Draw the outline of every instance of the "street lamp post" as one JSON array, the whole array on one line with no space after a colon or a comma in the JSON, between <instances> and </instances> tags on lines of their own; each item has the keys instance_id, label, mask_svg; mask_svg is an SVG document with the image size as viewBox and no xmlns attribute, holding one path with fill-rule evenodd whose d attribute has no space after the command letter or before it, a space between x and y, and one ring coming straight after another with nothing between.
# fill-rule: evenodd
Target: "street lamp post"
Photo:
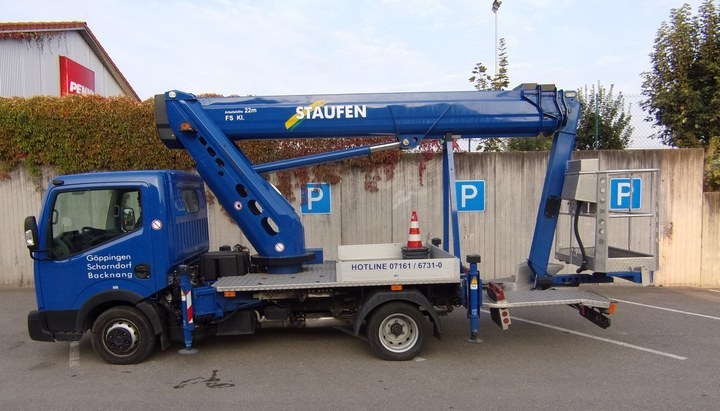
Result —
<instances>
[{"instance_id":1,"label":"street lamp post","mask_svg":"<svg viewBox=\"0 0 720 411\"><path fill-rule=\"evenodd\" d=\"M494 0L492 6L492 10L495 16L495 76L497 77L499 69L498 66L498 47L499 49L498 40L498 11L502 3L502 0Z\"/></svg>"}]
</instances>

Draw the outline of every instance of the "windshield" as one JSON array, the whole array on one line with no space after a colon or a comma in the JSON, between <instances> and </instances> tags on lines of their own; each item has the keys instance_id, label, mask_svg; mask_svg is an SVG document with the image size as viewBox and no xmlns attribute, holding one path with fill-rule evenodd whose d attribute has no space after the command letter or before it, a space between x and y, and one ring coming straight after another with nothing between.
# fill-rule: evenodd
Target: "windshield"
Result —
<instances>
[{"instance_id":1,"label":"windshield","mask_svg":"<svg viewBox=\"0 0 720 411\"><path fill-rule=\"evenodd\" d=\"M115 189L68 191L59 193L54 202L50 228L48 232L51 254L58 259L70 256L86 250L140 228L142 224L140 194L138 189Z\"/></svg>"}]
</instances>

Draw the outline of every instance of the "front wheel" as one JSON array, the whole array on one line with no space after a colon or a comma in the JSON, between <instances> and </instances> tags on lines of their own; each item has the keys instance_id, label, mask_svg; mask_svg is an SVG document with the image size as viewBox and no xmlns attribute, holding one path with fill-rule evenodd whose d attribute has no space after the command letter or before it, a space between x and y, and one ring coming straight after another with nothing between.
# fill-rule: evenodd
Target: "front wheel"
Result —
<instances>
[{"instance_id":1,"label":"front wheel","mask_svg":"<svg viewBox=\"0 0 720 411\"><path fill-rule=\"evenodd\" d=\"M417 307L407 303L397 302L392 302L383 305L376 310L369 319L367 330L369 343L376 355L385 360L398 361L410 360L420 353L424 345L429 324L422 313Z\"/></svg>"},{"instance_id":2,"label":"front wheel","mask_svg":"<svg viewBox=\"0 0 720 411\"><path fill-rule=\"evenodd\" d=\"M156 340L151 325L145 316L137 308L126 306L112 307L101 314L94 323L92 329L92 346L96 353L107 362L113 364L133 364L141 362L151 354L155 346Z\"/></svg>"}]
</instances>

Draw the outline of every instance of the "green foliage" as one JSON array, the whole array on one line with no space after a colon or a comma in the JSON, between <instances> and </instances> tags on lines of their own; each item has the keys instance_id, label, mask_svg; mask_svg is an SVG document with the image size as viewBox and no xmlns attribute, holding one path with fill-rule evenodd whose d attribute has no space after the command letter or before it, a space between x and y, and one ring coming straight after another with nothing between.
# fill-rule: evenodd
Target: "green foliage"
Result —
<instances>
[{"instance_id":1,"label":"green foliage","mask_svg":"<svg viewBox=\"0 0 720 411\"><path fill-rule=\"evenodd\" d=\"M584 107L583 113L579 121L576 143L576 149L584 150L591 149L623 149L628 145L633 130L630 125L631 117L626 111L624 98L620 92L616 97L613 93L613 86L608 90L601 86L596 90L594 86L580 91L580 100ZM477 63L469 80L477 90L503 90L509 85L507 52L504 39L500 39L499 49L499 66L498 73L494 76L487 74L487 68L481 63ZM499 151L549 151L552 145L553 136L539 136L530 138L513 138L509 139L497 138L483 140L475 150L488 152ZM598 107L598 120L599 140L596 148L595 141L595 122L596 103Z\"/></svg>"},{"instance_id":2,"label":"green foliage","mask_svg":"<svg viewBox=\"0 0 720 411\"><path fill-rule=\"evenodd\" d=\"M481 63L477 63L472 71L472 76L468 79L478 91L497 90L504 90L509 86L510 82L508 72L509 64L505 39L500 38L498 48L498 73L492 76L487 73L487 68ZM483 139L478 145L475 150L485 152L518 151L541 151L550 149L552 142L552 136L539 136L528 138L513 138L509 139L499 138Z\"/></svg>"},{"instance_id":3,"label":"green foliage","mask_svg":"<svg viewBox=\"0 0 720 411\"><path fill-rule=\"evenodd\" d=\"M507 142L502 138L488 138L486 139L480 139L480 140L475 150L481 152L502 152L507 151Z\"/></svg>"},{"instance_id":4,"label":"green foliage","mask_svg":"<svg viewBox=\"0 0 720 411\"><path fill-rule=\"evenodd\" d=\"M515 138L508 140L507 147L509 151L548 151L551 149L553 136L536 136L538 137L522 138Z\"/></svg>"},{"instance_id":5,"label":"green foliage","mask_svg":"<svg viewBox=\"0 0 720 411\"><path fill-rule=\"evenodd\" d=\"M491 76L487 72L487 68L479 61L472 70L472 75L468 80L478 91L503 90L509 86L508 68L509 64L507 54L505 39L500 38L498 48L498 72ZM475 150L485 152L498 152L507 150L507 144L503 139L497 138L482 139Z\"/></svg>"},{"instance_id":6,"label":"green foliage","mask_svg":"<svg viewBox=\"0 0 720 411\"><path fill-rule=\"evenodd\" d=\"M720 135L720 15L713 0L706 0L700 6L697 15L693 16L691 6L685 3L681 8L671 10L669 22L663 22L658 30L651 56L652 70L644 74L643 93L647 98L643 105L650 114L649 120L662 127L659 137L665 144L677 147L702 147L708 149L712 139ZM720 185L712 184L706 178L706 186L711 186L717 189Z\"/></svg>"},{"instance_id":7,"label":"green foliage","mask_svg":"<svg viewBox=\"0 0 720 411\"><path fill-rule=\"evenodd\" d=\"M39 96L26 99L20 98L0 99L0 173L4 176L21 162L38 178L40 166L51 166L61 174L102 170L177 168L188 169L194 164L184 152L168 150L156 137L151 100L140 103L128 98L105 98L97 96L70 96L63 98Z\"/></svg>"},{"instance_id":8,"label":"green foliage","mask_svg":"<svg viewBox=\"0 0 720 411\"><path fill-rule=\"evenodd\" d=\"M8 178L11 171L22 163L37 179L43 166L49 166L61 174L67 174L105 170L109 171L139 169L192 169L195 163L184 150L169 150L156 135L152 99L141 102L119 97L109 98L92 95L74 95L60 98L41 96L29 98L0 98L0 178ZM322 165L278 174L279 188L288 198L293 198L292 176L296 177L296 185L307 183L312 173L316 181L338 183L346 169L357 167L364 171L370 181L378 181L381 173L390 178L400 158L400 151L387 151L374 154L368 158L352 159L339 164ZM237 143L253 163L258 164L381 141L372 139L341 139L307 140L250 140Z\"/></svg>"},{"instance_id":9,"label":"green foliage","mask_svg":"<svg viewBox=\"0 0 720 411\"><path fill-rule=\"evenodd\" d=\"M656 37L654 52L650 55L653 64L651 72L644 73L643 93L649 98L646 104L656 123L665 127L661 135L664 143L679 147L705 147L713 135L720 135L720 91L718 87L720 79L720 16L712 0L707 0L700 6L699 15L693 17L691 8L687 3L678 9L671 10L671 23L663 22Z\"/></svg>"},{"instance_id":10,"label":"green foliage","mask_svg":"<svg viewBox=\"0 0 720 411\"><path fill-rule=\"evenodd\" d=\"M468 79L478 91L497 90L503 90L509 86L508 68L509 64L507 54L505 38L499 39L498 52L498 72L491 76L491 75L487 73L487 68L479 61L472 70L472 76Z\"/></svg>"},{"instance_id":11,"label":"green foliage","mask_svg":"<svg viewBox=\"0 0 720 411\"><path fill-rule=\"evenodd\" d=\"M626 110L625 100L621 92L614 96L614 85L610 86L609 90L599 84L597 89L593 86L579 90L579 99L583 106L583 112L579 121L575 146L576 150L609 149L625 149L629 143L633 132L631 124L631 116ZM596 124L598 132L598 140L596 145L595 138Z\"/></svg>"},{"instance_id":12,"label":"green foliage","mask_svg":"<svg viewBox=\"0 0 720 411\"><path fill-rule=\"evenodd\" d=\"M711 137L706 151L705 162L705 188L707 191L716 190L720 187L720 136Z\"/></svg>"}]
</instances>

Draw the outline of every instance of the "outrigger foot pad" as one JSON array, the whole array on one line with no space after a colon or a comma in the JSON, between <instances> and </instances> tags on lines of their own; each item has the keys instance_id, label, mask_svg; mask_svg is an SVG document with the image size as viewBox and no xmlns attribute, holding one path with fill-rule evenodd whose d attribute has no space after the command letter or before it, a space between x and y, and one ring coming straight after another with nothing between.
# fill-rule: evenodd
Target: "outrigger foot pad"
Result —
<instances>
[{"instance_id":1,"label":"outrigger foot pad","mask_svg":"<svg viewBox=\"0 0 720 411\"><path fill-rule=\"evenodd\" d=\"M191 355L195 354L199 352L199 350L194 348L183 348L178 351L179 354L184 355Z\"/></svg>"}]
</instances>

